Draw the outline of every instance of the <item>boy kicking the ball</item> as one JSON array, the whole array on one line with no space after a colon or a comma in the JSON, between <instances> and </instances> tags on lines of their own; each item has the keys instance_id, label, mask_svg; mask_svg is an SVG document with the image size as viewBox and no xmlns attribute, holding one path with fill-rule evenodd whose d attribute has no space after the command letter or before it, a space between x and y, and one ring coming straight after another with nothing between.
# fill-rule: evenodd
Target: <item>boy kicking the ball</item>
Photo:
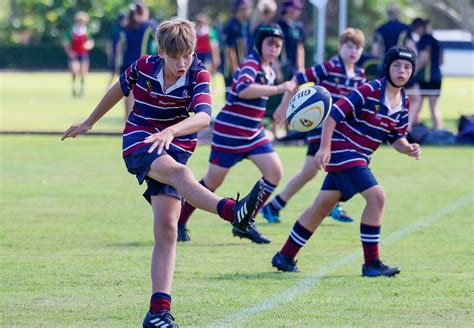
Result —
<instances>
[{"instance_id":1,"label":"boy kicking the ball","mask_svg":"<svg viewBox=\"0 0 474 328\"><path fill-rule=\"evenodd\" d=\"M333 103L334 103L365 82L365 73L363 69L355 65L361 56L365 41L364 34L359 29L348 28L340 35L339 42L339 52L338 56L322 64L308 68L303 72L298 73L293 79L299 85L306 83L311 82L324 87L331 93ZM315 177L318 170L313 164L313 159L320 145L322 127L308 131L307 138L308 147L305 161L301 171L291 178L287 183L282 191L270 202L262 208L261 213L263 217L271 223L276 223L280 221L280 211L286 206L288 202L304 185ZM291 92L285 93L283 99L274 114L275 124L285 122L286 111L290 101L296 92ZM352 222L353 220L342 208L338 203L329 215L339 222Z\"/></svg>"},{"instance_id":2,"label":"boy kicking the ball","mask_svg":"<svg viewBox=\"0 0 474 328\"><path fill-rule=\"evenodd\" d=\"M86 132L122 98L132 91L135 99L135 103L126 123L123 135L123 155L128 171L136 176L141 185L145 180L148 186L144 195L152 207L154 219L154 233L155 241L151 261L152 293L149 310L143 322L143 327L177 327L171 312L171 291L176 255L177 223L181 207L182 197L195 206L212 213L217 213L222 219L231 222L233 226L245 232L251 227L255 211L260 206L263 193L263 181L258 181L249 194L240 201L218 197L196 181L190 169L185 165L196 146L196 132L210 124L211 100L209 90L210 74L193 53L196 45L196 32L193 24L186 20L176 18L160 24L157 33L159 48L159 56L143 56L131 65L121 76L119 82L112 86L94 110L84 122L70 127L63 135L62 139L73 138Z\"/></svg>"},{"instance_id":3,"label":"boy kicking the ball","mask_svg":"<svg viewBox=\"0 0 474 328\"><path fill-rule=\"evenodd\" d=\"M276 187L282 177L282 164L265 133L261 121L264 115L267 101L269 96L293 90L296 86L294 82L288 81L276 86L274 85L275 73L271 65L272 61L279 57L283 43L283 32L277 24L268 24L259 28L256 36L254 50L243 60L234 76L231 89L227 94L226 105L216 117L213 133L212 144L209 167L207 173L200 183L211 191L216 190L223 182L230 169L240 161L247 158L252 161L263 175L264 189L263 202L267 199ZM178 228L178 241L189 241L186 224L195 207L188 202L183 205ZM261 234L255 227L246 232L237 227L233 227L233 235L243 238L247 238L259 244L269 243L270 239Z\"/></svg>"},{"instance_id":4,"label":"boy kicking the ball","mask_svg":"<svg viewBox=\"0 0 474 328\"><path fill-rule=\"evenodd\" d=\"M379 259L379 246L382 216L385 202L385 193L369 169L370 157L380 144L389 141L397 151L417 159L421 157L420 145L408 143L406 136L408 124L408 99L403 88L413 76L416 60L416 54L412 49L405 47L393 47L386 53L383 63L384 78L367 82L334 104L328 118L324 123L320 147L314 159L313 165L318 169L324 168L328 173L323 183L321 190L311 206L302 213L296 222L284 246L272 259L272 265L279 270L290 272L299 272L294 258L338 201L347 201L359 192L366 201L360 224L360 235L364 256L364 263L362 267L362 275L368 277L393 276L399 273L400 269L386 265Z\"/></svg>"}]
</instances>

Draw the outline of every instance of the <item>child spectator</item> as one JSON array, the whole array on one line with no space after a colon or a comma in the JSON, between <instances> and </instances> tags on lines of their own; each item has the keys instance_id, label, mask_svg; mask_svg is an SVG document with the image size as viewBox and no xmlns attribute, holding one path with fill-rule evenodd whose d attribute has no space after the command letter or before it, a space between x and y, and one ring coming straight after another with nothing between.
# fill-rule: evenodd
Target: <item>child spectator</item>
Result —
<instances>
[{"instance_id":1,"label":"child spectator","mask_svg":"<svg viewBox=\"0 0 474 328\"><path fill-rule=\"evenodd\" d=\"M80 11L75 14L74 19L74 24L71 29L66 35L63 45L65 51L68 57L68 63L69 69L72 75L72 93L73 97L79 97L84 95L84 84L86 75L88 74L90 65L89 52L94 46L94 41L87 25L89 21L89 16L86 12ZM78 91L76 87L76 78L79 77L80 83Z\"/></svg>"},{"instance_id":2,"label":"child spectator","mask_svg":"<svg viewBox=\"0 0 474 328\"><path fill-rule=\"evenodd\" d=\"M204 64L207 70L212 73L215 73L220 65L221 60L220 57L218 37L216 32L210 25L210 17L202 13L197 15L195 19L196 23L197 42L195 51L197 56Z\"/></svg>"}]
</instances>

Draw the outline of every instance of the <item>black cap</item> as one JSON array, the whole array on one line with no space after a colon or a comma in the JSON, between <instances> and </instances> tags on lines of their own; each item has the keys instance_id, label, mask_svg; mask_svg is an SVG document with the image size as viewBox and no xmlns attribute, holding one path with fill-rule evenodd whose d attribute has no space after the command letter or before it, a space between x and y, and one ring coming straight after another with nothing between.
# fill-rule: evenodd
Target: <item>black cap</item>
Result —
<instances>
[{"instance_id":1,"label":"black cap","mask_svg":"<svg viewBox=\"0 0 474 328\"><path fill-rule=\"evenodd\" d=\"M391 64L396 60L406 60L410 62L412 66L412 72L410 77L407 83L410 81L414 74L416 66L416 60L417 56L415 51L409 47L401 46L395 46L390 48L385 55L382 68L385 76L390 83L396 87L403 87L394 85L390 77L390 72L389 74Z\"/></svg>"},{"instance_id":2,"label":"black cap","mask_svg":"<svg viewBox=\"0 0 474 328\"><path fill-rule=\"evenodd\" d=\"M255 43L255 47L259 54L261 55L262 51L262 48L263 40L268 37L275 37L279 38L283 40L284 36L283 32L281 28L278 24L274 23L268 23L270 24L265 24L261 26L258 30L256 34Z\"/></svg>"}]
</instances>

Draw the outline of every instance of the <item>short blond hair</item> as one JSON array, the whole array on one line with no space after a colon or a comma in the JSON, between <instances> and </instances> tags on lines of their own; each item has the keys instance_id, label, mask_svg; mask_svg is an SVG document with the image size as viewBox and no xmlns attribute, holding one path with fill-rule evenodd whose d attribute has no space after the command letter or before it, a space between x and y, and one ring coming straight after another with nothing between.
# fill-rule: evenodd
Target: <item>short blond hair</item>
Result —
<instances>
[{"instance_id":1,"label":"short blond hair","mask_svg":"<svg viewBox=\"0 0 474 328\"><path fill-rule=\"evenodd\" d=\"M159 26L156 35L159 49L160 49L168 55L173 56L179 56L192 54L195 50L197 37L194 23L187 20L176 17L162 22Z\"/></svg>"},{"instance_id":2,"label":"short blond hair","mask_svg":"<svg viewBox=\"0 0 474 328\"><path fill-rule=\"evenodd\" d=\"M86 25L89 21L89 16L86 12L82 11L78 11L80 12L76 12L74 16L74 19L77 23L77 21L82 20Z\"/></svg>"},{"instance_id":3,"label":"short blond hair","mask_svg":"<svg viewBox=\"0 0 474 328\"><path fill-rule=\"evenodd\" d=\"M340 45L345 44L343 43L351 42L355 44L358 48L363 48L365 45L365 37L363 33L360 29L348 28L347 29L343 31L340 35L339 40Z\"/></svg>"}]
</instances>

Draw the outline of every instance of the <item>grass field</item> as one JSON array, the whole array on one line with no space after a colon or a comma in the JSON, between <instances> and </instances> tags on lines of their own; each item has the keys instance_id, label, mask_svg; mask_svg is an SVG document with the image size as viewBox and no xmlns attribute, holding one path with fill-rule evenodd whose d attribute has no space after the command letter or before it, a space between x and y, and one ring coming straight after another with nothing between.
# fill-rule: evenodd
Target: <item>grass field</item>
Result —
<instances>
[{"instance_id":1,"label":"grass field","mask_svg":"<svg viewBox=\"0 0 474 328\"><path fill-rule=\"evenodd\" d=\"M105 91L109 76L105 73L91 73L86 82L86 97L80 99L71 97L70 84L70 75L64 72L52 73L36 73L0 72L0 116L1 120L0 131L62 131L73 122L79 122L83 120L98 102ZM474 114L474 79L464 78L444 78L442 94L440 101L440 108L447 129L455 131L456 123L461 114ZM109 112L97 125L93 130L97 131L122 131L124 107L122 103ZM218 113L224 102L224 89L222 79L216 78L213 82L213 92L214 112ZM422 118L431 126L426 100Z\"/></svg>"},{"instance_id":2,"label":"grass field","mask_svg":"<svg viewBox=\"0 0 474 328\"><path fill-rule=\"evenodd\" d=\"M299 255L300 274L285 274L274 271L270 263L271 258L284 242L297 216L316 195L322 180L320 176L304 188L285 209L281 225L268 225L258 218L258 228L274 240L270 245L257 245L231 237L229 224L198 210L189 222L192 244L179 244L173 293L173 312L179 325L199 327L240 327L395 326L473 326L473 209L473 149L466 147L425 147L421 162L399 154L387 147L382 147L374 156L372 168L388 197L382 232L382 257L387 263L402 267L402 273L395 278L368 279L360 277L361 253L357 223L343 224L327 219ZM136 327L140 325L150 296L149 262L152 246L152 228L151 209L140 195L143 190L125 170L121 157L119 137L82 137L61 143L57 136L0 136L1 157L0 240L1 253L0 278L1 302L0 327ZM245 192L259 174L246 160L231 172L219 194L233 197L237 190ZM285 180L299 169L306 150L301 147L277 147L285 168ZM208 146L199 146L189 164L199 179L207 168ZM88 109L80 109L76 100L70 100L71 105L65 103L61 120L79 119ZM359 216L363 207L362 198L356 197L344 207L355 216ZM29 120L32 128L42 128L36 120L52 118L38 110ZM9 116L9 122L19 128L21 114L14 120ZM51 128L60 129L64 123L52 122ZM101 128L114 127L106 122ZM9 95L8 103L15 103ZM8 108L8 115L16 111Z\"/></svg>"}]
</instances>

